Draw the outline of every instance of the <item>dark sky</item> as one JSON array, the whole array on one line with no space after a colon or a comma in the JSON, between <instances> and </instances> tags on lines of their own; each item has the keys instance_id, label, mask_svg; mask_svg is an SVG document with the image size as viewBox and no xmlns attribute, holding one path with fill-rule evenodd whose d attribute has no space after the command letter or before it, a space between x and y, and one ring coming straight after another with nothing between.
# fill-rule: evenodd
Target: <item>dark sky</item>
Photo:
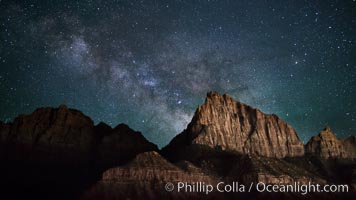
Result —
<instances>
[{"instance_id":1,"label":"dark sky","mask_svg":"<svg viewBox=\"0 0 356 200\"><path fill-rule=\"evenodd\" d=\"M167 144L172 137L183 130L191 118L198 104L202 104L208 91L213 90L229 94L235 98L268 113L275 113L294 127L304 143L326 125L330 125L339 138L356 134L356 48L356 0L331 1L323 0L318 1L286 0L275 1L252 0L197 0L165 1L161 0L139 1L90 1L60 0L52 1L0 1L0 120L11 121L20 113L30 113L36 108L64 104L82 111L96 122L103 121L114 126L122 122L141 132L150 140L161 146Z\"/></svg>"}]
</instances>

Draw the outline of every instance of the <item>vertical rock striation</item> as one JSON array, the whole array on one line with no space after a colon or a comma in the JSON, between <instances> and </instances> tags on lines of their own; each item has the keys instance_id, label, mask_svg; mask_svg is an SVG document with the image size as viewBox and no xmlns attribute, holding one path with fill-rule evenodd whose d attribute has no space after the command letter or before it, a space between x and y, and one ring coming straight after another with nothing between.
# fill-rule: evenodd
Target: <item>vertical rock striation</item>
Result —
<instances>
[{"instance_id":1,"label":"vertical rock striation","mask_svg":"<svg viewBox=\"0 0 356 200\"><path fill-rule=\"evenodd\" d=\"M356 141L355 136L352 136L346 139L339 139L335 136L330 127L326 127L317 135L312 137L308 143L306 145L306 153L309 155L314 155L323 159L336 158L356 158Z\"/></svg>"},{"instance_id":2,"label":"vertical rock striation","mask_svg":"<svg viewBox=\"0 0 356 200\"><path fill-rule=\"evenodd\" d=\"M163 149L168 153L185 146L194 145L206 145L216 149L235 151L243 154L258 155L277 158L303 156L304 154L304 145L299 139L294 129L275 115L264 114L259 110L239 102L225 94L221 95L216 92L209 92L204 104L198 107L192 120L185 131L174 138L168 146Z\"/></svg>"}]
</instances>

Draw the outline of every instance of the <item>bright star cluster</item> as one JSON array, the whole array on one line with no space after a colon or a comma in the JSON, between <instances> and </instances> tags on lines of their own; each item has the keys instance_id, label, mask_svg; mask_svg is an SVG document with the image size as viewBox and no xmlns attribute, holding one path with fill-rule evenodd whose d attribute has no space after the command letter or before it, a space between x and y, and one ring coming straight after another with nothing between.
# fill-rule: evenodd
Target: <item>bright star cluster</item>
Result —
<instances>
[{"instance_id":1,"label":"bright star cluster","mask_svg":"<svg viewBox=\"0 0 356 200\"><path fill-rule=\"evenodd\" d=\"M356 76L356 30L355 0L335 1L312 1L208 0L191 1L187 0L112 0L4 1L0 1L0 121L12 121L17 114L33 112L34 108L64 104L82 111L97 123L103 121L112 126L122 122L141 132L150 140L163 146L186 127L193 115L197 105L202 104L207 92L211 90L229 94L235 98L267 113L275 113L294 127L304 142L317 133L326 125L330 125L339 138L356 134Z\"/></svg>"}]
</instances>

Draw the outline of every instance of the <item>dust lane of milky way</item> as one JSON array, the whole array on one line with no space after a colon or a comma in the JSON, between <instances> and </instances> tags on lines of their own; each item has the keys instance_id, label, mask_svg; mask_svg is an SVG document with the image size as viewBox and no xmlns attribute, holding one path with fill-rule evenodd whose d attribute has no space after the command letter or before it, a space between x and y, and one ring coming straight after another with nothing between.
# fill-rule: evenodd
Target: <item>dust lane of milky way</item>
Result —
<instances>
[{"instance_id":1,"label":"dust lane of milky way","mask_svg":"<svg viewBox=\"0 0 356 200\"><path fill-rule=\"evenodd\" d=\"M229 1L187 1L183 0L169 1L73 1L65 0L52 2L44 1L0 1L0 35L1 39L0 54L0 120L10 121L20 113L30 113L37 107L65 105L81 110L98 122L103 121L113 126L122 122L143 133L148 139L162 146L184 129L191 118L197 105L203 103L206 93L211 90L229 94L236 99L258 108L267 113L275 113L294 127L304 142L317 133L326 125L330 125L339 138L356 134L355 76L356 72L355 32L356 22L356 1L326 1L318 2L292 1L261 1L255 0Z\"/></svg>"}]
</instances>

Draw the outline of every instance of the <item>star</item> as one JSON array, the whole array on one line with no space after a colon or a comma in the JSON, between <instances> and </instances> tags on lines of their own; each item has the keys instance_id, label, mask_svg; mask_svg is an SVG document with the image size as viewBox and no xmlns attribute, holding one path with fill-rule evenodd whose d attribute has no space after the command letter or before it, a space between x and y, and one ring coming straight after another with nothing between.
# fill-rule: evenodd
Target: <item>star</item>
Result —
<instances>
[{"instance_id":1,"label":"star","mask_svg":"<svg viewBox=\"0 0 356 200\"><path fill-rule=\"evenodd\" d=\"M0 121L11 119L22 113L31 113L35 108L65 104L81 111L93 119L96 124L102 121L114 126L124 122L161 147L167 144L175 135L184 130L190 121L198 105L203 103L207 92L213 90L231 95L235 99L259 109L264 112L286 117L285 121L293 127L304 142L317 133L328 123L341 138L356 133L355 116L355 60L353 55L356 36L354 32L355 23L352 7L348 1L333 2L333 8L328 1L295 5L291 0L281 1L273 0L268 3L258 2L259 7L256 11L255 0L250 3L242 1L167 1L137 1L124 0L119 3L113 0L103 2L66 0L61 4L46 4L36 1L11 1L0 8L0 33L3 39L0 48Z\"/></svg>"}]
</instances>

